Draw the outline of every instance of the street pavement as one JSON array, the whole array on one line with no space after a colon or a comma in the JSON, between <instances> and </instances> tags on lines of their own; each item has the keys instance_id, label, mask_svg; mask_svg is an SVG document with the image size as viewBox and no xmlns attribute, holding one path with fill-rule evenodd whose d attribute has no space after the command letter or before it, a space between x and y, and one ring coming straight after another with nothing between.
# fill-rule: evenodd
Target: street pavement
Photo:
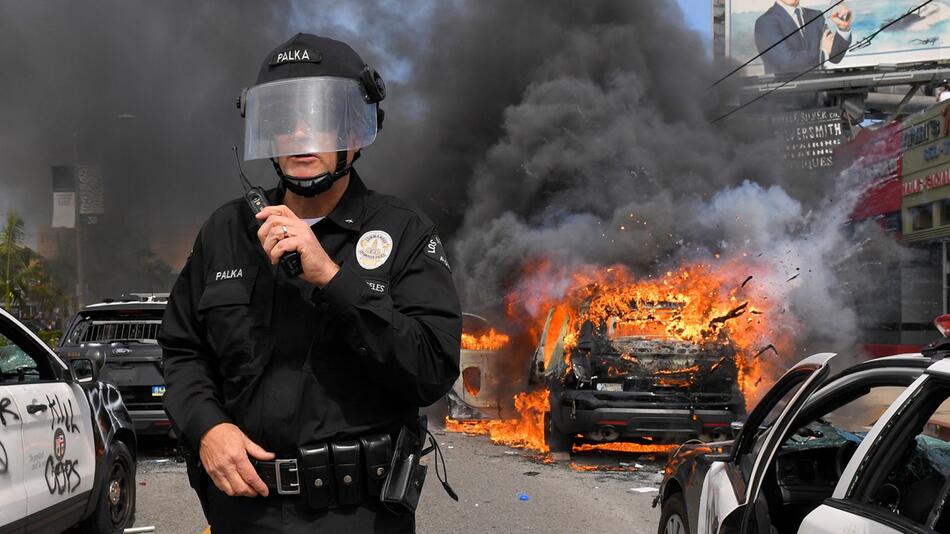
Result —
<instances>
[{"instance_id":1,"label":"street pavement","mask_svg":"<svg viewBox=\"0 0 950 534\"><path fill-rule=\"evenodd\" d=\"M417 531L421 534L517 533L620 532L638 534L656 532L660 510L651 507L661 475L664 459L626 454L580 453L570 459L547 464L531 452L495 445L485 437L443 432L439 429L436 434L447 462L449 481L460 497L459 503L451 500L444 492L435 475L431 454L427 459L430 467L417 515ZM168 441L151 441L143 443L138 472L136 527L156 526L156 533L202 533L206 527L197 499L188 485L184 465L175 460ZM578 471L573 466L598 466L625 471Z\"/></svg>"}]
</instances>

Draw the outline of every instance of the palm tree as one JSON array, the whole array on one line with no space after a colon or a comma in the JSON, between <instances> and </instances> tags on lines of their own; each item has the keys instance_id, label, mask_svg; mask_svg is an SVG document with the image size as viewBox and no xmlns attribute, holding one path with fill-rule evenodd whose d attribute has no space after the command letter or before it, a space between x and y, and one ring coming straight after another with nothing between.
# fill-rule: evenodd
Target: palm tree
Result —
<instances>
[{"instance_id":1,"label":"palm tree","mask_svg":"<svg viewBox=\"0 0 950 534\"><path fill-rule=\"evenodd\" d=\"M21 247L20 243L24 235L24 222L16 213L12 211L8 213L6 223L0 236L0 256L3 260L5 269L3 283L3 291L5 306L9 310L12 306L14 297L12 280L11 275L15 274L18 268L17 261L18 252Z\"/></svg>"},{"instance_id":2,"label":"palm tree","mask_svg":"<svg viewBox=\"0 0 950 534\"><path fill-rule=\"evenodd\" d=\"M2 288L5 308L10 311L15 307L21 308L28 304L37 304L41 310L50 311L66 303L66 296L52 276L49 266L45 260L34 251L22 244L24 233L24 222L16 213L12 212L7 215L6 223L0 235L0 256L3 272Z\"/></svg>"}]
</instances>

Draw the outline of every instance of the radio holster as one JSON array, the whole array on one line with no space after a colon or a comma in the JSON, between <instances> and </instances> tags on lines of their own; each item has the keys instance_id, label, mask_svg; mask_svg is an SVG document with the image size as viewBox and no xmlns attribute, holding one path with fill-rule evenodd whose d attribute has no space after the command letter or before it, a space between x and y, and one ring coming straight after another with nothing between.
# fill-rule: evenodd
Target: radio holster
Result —
<instances>
[{"instance_id":1,"label":"radio holster","mask_svg":"<svg viewBox=\"0 0 950 534\"><path fill-rule=\"evenodd\" d=\"M445 461L438 443L428 430L426 416L420 416L417 425L403 428L398 436L390 468L389 474L383 484L380 500L390 511L399 514L414 513L418 503L427 472L427 466L420 463L420 459L435 450L434 459L436 474L447 494L458 502L458 496L448 484ZM424 447L427 436L429 440L429 447ZM442 472L438 469L440 460L442 464Z\"/></svg>"},{"instance_id":2,"label":"radio holster","mask_svg":"<svg viewBox=\"0 0 950 534\"><path fill-rule=\"evenodd\" d=\"M398 435L391 462L388 475L383 483L380 497L380 501L391 511L398 514L413 513L416 509L428 467L420 464L427 421L423 415L419 421L419 425L413 428L409 427L403 427Z\"/></svg>"}]
</instances>

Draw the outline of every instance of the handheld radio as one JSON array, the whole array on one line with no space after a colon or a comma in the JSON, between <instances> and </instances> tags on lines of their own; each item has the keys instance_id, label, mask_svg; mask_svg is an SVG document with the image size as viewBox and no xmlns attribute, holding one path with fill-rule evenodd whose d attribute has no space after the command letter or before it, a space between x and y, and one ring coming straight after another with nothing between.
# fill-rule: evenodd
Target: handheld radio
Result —
<instances>
[{"instance_id":1,"label":"handheld radio","mask_svg":"<svg viewBox=\"0 0 950 534\"><path fill-rule=\"evenodd\" d=\"M236 159L239 172L239 178L244 189L245 193L245 199L253 213L255 215L270 205L263 189L250 183L243 172L237 152L237 148L235 145L232 149ZM284 254L279 261L280 266L289 277L297 277L303 272L300 255L298 251L292 251Z\"/></svg>"}]
</instances>

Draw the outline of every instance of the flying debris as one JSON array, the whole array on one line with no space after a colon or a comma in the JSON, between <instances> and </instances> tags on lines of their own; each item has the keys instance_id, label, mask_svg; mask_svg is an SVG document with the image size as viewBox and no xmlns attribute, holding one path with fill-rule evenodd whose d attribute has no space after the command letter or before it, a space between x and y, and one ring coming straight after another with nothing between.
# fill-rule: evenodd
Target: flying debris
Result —
<instances>
[{"instance_id":1,"label":"flying debris","mask_svg":"<svg viewBox=\"0 0 950 534\"><path fill-rule=\"evenodd\" d=\"M742 283L740 286L740 288L744 288L747 283L753 279L753 275L749 275Z\"/></svg>"},{"instance_id":2,"label":"flying debris","mask_svg":"<svg viewBox=\"0 0 950 534\"><path fill-rule=\"evenodd\" d=\"M776 348L771 343L756 353L754 356L755 359L759 358L762 354L769 350L773 351L777 357L779 354Z\"/></svg>"},{"instance_id":3,"label":"flying debris","mask_svg":"<svg viewBox=\"0 0 950 534\"><path fill-rule=\"evenodd\" d=\"M789 282L799 277L800 273L796 273L796 274L786 280L786 282Z\"/></svg>"},{"instance_id":4,"label":"flying debris","mask_svg":"<svg viewBox=\"0 0 950 534\"><path fill-rule=\"evenodd\" d=\"M714 318L709 322L710 326L719 323L723 323L727 321L738 317L744 314L746 312L749 302L745 302L731 310L726 314L722 316Z\"/></svg>"}]
</instances>

